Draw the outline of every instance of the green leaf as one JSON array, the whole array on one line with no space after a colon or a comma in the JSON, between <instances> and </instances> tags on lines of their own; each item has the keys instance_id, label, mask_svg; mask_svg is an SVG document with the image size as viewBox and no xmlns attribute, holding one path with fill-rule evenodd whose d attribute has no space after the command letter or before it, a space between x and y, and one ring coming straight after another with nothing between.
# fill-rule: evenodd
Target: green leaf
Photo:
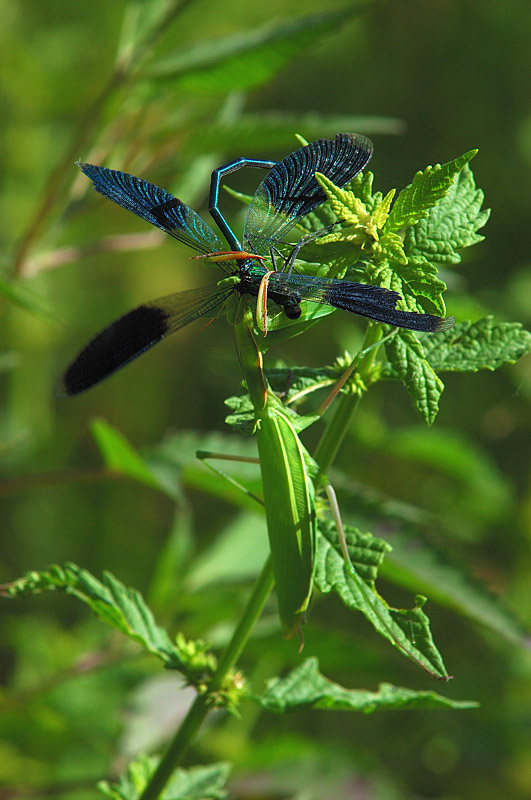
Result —
<instances>
[{"instance_id":1,"label":"green leaf","mask_svg":"<svg viewBox=\"0 0 531 800\"><path fill-rule=\"evenodd\" d=\"M435 545L432 539L426 540L426 532L448 527L447 507L440 516L382 494L373 487L353 483L352 479L335 469L334 482L340 488L343 501L342 515L345 520L363 517L368 525L383 525L389 533L391 548L377 570L382 577L412 592L420 592L436 602L482 625L516 645L528 648L529 634L522 622L504 603L504 598L493 594L481 581L469 574L469 569L459 562L452 549L443 550ZM427 458L421 461L456 479L460 486L465 485L466 503L471 506L474 519L480 514L478 525L484 529L484 520L507 518L510 488L476 448L467 452L466 442L458 443L452 457L451 440L456 438L454 434L433 428L427 433L425 428L417 426L418 458L424 451ZM393 450L400 455L408 454L400 440L404 438L399 431L393 431L392 440ZM443 433L450 441L445 449L442 445ZM455 514L451 522L456 525ZM423 441L425 449L420 450Z\"/></svg>"},{"instance_id":2,"label":"green leaf","mask_svg":"<svg viewBox=\"0 0 531 800\"><path fill-rule=\"evenodd\" d=\"M344 532L348 550L351 561L356 570L365 581L374 582L377 578L379 566L383 563L386 554L390 552L392 548L385 540L375 537L369 533L364 533L351 526L344 526ZM340 549L335 524L330 520L319 518L318 525L320 536L318 537L319 547L324 546L327 554L332 560L332 564L335 564L335 558Z\"/></svg>"},{"instance_id":3,"label":"green leaf","mask_svg":"<svg viewBox=\"0 0 531 800\"><path fill-rule=\"evenodd\" d=\"M312 141L321 137L333 137L339 131L352 131L369 134L400 134L404 128L403 122L396 118L352 115L344 114L327 114L320 112L292 113L288 111L245 112L229 119L210 119L204 125L199 122L193 127L193 135L183 143L187 154L203 154L207 152L218 152L221 141L225 151L263 157L265 152L274 157L274 153L293 150L294 140L293 131L303 131L307 140Z\"/></svg>"},{"instance_id":4,"label":"green leaf","mask_svg":"<svg viewBox=\"0 0 531 800\"><path fill-rule=\"evenodd\" d=\"M372 713L378 710L393 710L439 708L468 709L477 707L478 703L470 701L456 701L429 691L415 691L385 683L380 685L377 692L347 689L323 676L319 671L319 664L317 658L309 658L283 678L276 678L269 681L267 689L263 696L255 699L261 706L269 711L280 713L312 707L323 709L361 711L365 713Z\"/></svg>"},{"instance_id":5,"label":"green leaf","mask_svg":"<svg viewBox=\"0 0 531 800\"><path fill-rule=\"evenodd\" d=\"M322 593L336 592L347 607L361 612L377 631L408 658L433 676L442 679L450 679L442 659L433 641L429 625L429 620L422 610L424 598L416 597L417 605L411 609L392 609L375 590L373 579L366 583L357 570L352 571L337 548L335 537L329 537L330 528L322 526L319 521L319 533L316 560L315 585Z\"/></svg>"},{"instance_id":6,"label":"green leaf","mask_svg":"<svg viewBox=\"0 0 531 800\"><path fill-rule=\"evenodd\" d=\"M227 406L234 411L224 419L226 424L243 433L249 434L253 434L256 429L255 411L248 393L240 395L231 396L224 401ZM299 433L307 428L312 424L320 419L319 415L304 415L298 414L289 407L285 407L284 412L294 430Z\"/></svg>"},{"instance_id":7,"label":"green leaf","mask_svg":"<svg viewBox=\"0 0 531 800\"><path fill-rule=\"evenodd\" d=\"M143 459L134 449L120 432L103 419L96 419L91 424L91 431L98 445L105 464L108 469L138 481L152 488L158 489L170 494L176 500L176 495L172 485L164 485L151 470Z\"/></svg>"},{"instance_id":8,"label":"green leaf","mask_svg":"<svg viewBox=\"0 0 531 800\"><path fill-rule=\"evenodd\" d=\"M10 597L29 594L33 595L45 591L61 589L86 603L100 620L110 625L141 646L148 652L160 658L167 668L183 671L187 674L193 669L213 667L210 658L204 655L204 645L200 643L187 643L181 638L177 646L173 645L166 631L156 624L153 615L138 591L127 587L108 572L104 572L103 581L100 581L87 571L71 563L67 563L64 568L57 565L51 566L48 571L29 573L22 578L4 588L4 593ZM199 664L201 653L203 657L203 664Z\"/></svg>"},{"instance_id":9,"label":"green leaf","mask_svg":"<svg viewBox=\"0 0 531 800\"><path fill-rule=\"evenodd\" d=\"M426 216L429 209L436 205L449 191L457 174L477 152L477 150L471 150L459 157L442 165L429 166L423 171L417 172L411 184L401 191L393 205L386 224L386 230L397 232L404 228L413 225Z\"/></svg>"},{"instance_id":10,"label":"green leaf","mask_svg":"<svg viewBox=\"0 0 531 800\"><path fill-rule=\"evenodd\" d=\"M437 204L429 210L424 219L420 219L415 225L407 228L404 237L404 249L409 261L420 263L424 261L455 264L461 261L459 250L477 243L485 238L476 232L487 223L491 210L481 210L485 194L476 188L471 168L467 163L450 185L448 192Z\"/></svg>"},{"instance_id":11,"label":"green leaf","mask_svg":"<svg viewBox=\"0 0 531 800\"><path fill-rule=\"evenodd\" d=\"M160 795L161 800L222 800L228 795L224 788L231 771L231 764L219 763L207 766L192 767L187 769L176 769L167 785ZM159 759L142 754L133 762L129 764L126 774L120 777L117 783L103 781L98 784L98 788L109 800L139 800L153 775L158 764Z\"/></svg>"},{"instance_id":12,"label":"green leaf","mask_svg":"<svg viewBox=\"0 0 531 800\"><path fill-rule=\"evenodd\" d=\"M257 505L260 514L248 512L242 512L217 534L215 541L195 559L187 571L186 580L186 590L193 592L210 584L232 584L256 579L269 554L269 547L264 517Z\"/></svg>"},{"instance_id":13,"label":"green leaf","mask_svg":"<svg viewBox=\"0 0 531 800\"><path fill-rule=\"evenodd\" d=\"M484 368L493 371L506 364L513 364L521 357L531 351L531 333L525 330L519 322L495 322L491 315L474 322L468 321L457 323L453 329L426 337L423 342L425 357L436 371L474 372Z\"/></svg>"},{"instance_id":14,"label":"green leaf","mask_svg":"<svg viewBox=\"0 0 531 800\"><path fill-rule=\"evenodd\" d=\"M367 278L370 282L398 292L401 296L399 307L421 313L426 312L444 315L445 311L445 306L442 294L446 289L446 284L437 277L437 268L427 263L420 265L413 263L402 264L396 261L391 265L384 263L375 267L366 267Z\"/></svg>"},{"instance_id":15,"label":"green leaf","mask_svg":"<svg viewBox=\"0 0 531 800\"><path fill-rule=\"evenodd\" d=\"M527 649L529 645L529 632L524 625L504 603L503 599L492 592L482 583L461 563L452 558L451 554L442 552L431 543L427 545L420 536L401 534L394 531L392 539L393 551L386 559L380 570L382 577L411 591L419 591L429 596L431 600L468 619L483 626L514 645Z\"/></svg>"},{"instance_id":16,"label":"green leaf","mask_svg":"<svg viewBox=\"0 0 531 800\"><path fill-rule=\"evenodd\" d=\"M249 435L253 433L255 429L255 412L249 394L246 392L240 395L234 395L225 399L224 403L228 408L232 409L232 413L226 416L225 423L236 430Z\"/></svg>"},{"instance_id":17,"label":"green leaf","mask_svg":"<svg viewBox=\"0 0 531 800\"><path fill-rule=\"evenodd\" d=\"M172 0L152 0L148 3L131 0L126 7L118 49L117 60L120 64L128 66L131 61L135 62L153 47L159 37L168 27L174 16L181 12L181 4Z\"/></svg>"},{"instance_id":18,"label":"green leaf","mask_svg":"<svg viewBox=\"0 0 531 800\"><path fill-rule=\"evenodd\" d=\"M444 385L424 355L423 346L417 337L412 331L399 329L395 336L385 343L386 353L393 372L403 383L426 424L431 425L435 419L438 411L438 402L444 388Z\"/></svg>"},{"instance_id":19,"label":"green leaf","mask_svg":"<svg viewBox=\"0 0 531 800\"><path fill-rule=\"evenodd\" d=\"M173 89L177 85L190 91L223 91L248 90L264 84L290 60L328 34L335 32L344 21L366 8L366 4L312 15L280 23L273 21L259 27L201 42L178 52L164 61L151 66L145 76L156 85L162 80L171 81Z\"/></svg>"}]
</instances>

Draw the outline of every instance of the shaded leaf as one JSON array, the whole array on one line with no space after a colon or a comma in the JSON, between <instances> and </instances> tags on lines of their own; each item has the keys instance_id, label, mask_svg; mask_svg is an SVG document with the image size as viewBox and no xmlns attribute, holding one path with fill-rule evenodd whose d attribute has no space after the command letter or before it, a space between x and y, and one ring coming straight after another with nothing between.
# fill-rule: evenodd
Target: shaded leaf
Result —
<instances>
[{"instance_id":1,"label":"shaded leaf","mask_svg":"<svg viewBox=\"0 0 531 800\"><path fill-rule=\"evenodd\" d=\"M415 691L385 683L380 685L377 692L362 690L347 689L328 679L319 672L317 658L310 658L293 670L284 678L276 678L270 681L264 695L256 699L263 708L278 713L283 713L310 707L323 709L361 711L365 713L371 713L378 710L393 710L435 708L469 709L477 707L478 703L470 701L455 701L430 691Z\"/></svg>"},{"instance_id":2,"label":"shaded leaf","mask_svg":"<svg viewBox=\"0 0 531 800\"><path fill-rule=\"evenodd\" d=\"M67 563L63 569L57 565L51 566L48 571L27 573L24 577L4 587L4 594L10 597L22 595L32 595L47 591L61 589L67 593L75 596L88 605L99 619L115 628L149 652L162 660L167 668L188 671L192 665L193 643L184 644L183 640L176 647L171 641L166 631L156 624L153 615L138 591L127 587L108 572L104 572L103 581L100 581L87 571L71 563Z\"/></svg>"},{"instance_id":3,"label":"shaded leaf","mask_svg":"<svg viewBox=\"0 0 531 800\"><path fill-rule=\"evenodd\" d=\"M354 131L367 134L400 134L404 128L402 121L396 118L339 114L328 114L317 112L304 112L297 114L287 111L265 111L247 112L228 120L209 120L207 124L198 123L193 130L193 134L184 144L187 153L202 154L209 151L216 152L222 142L225 151L245 154L246 156L275 157L275 153L288 153L294 144L293 131L301 131L309 142L322 137L333 137L339 131Z\"/></svg>"},{"instance_id":4,"label":"shaded leaf","mask_svg":"<svg viewBox=\"0 0 531 800\"><path fill-rule=\"evenodd\" d=\"M422 610L425 599L417 596L415 608L409 609L392 609L375 590L373 580L366 582L355 568L353 572L346 563L337 548L335 537L329 537L330 527L323 527L319 521L319 535L316 559L315 586L323 593L336 592L347 607L361 612L380 634L407 657L434 677L446 680L450 677L447 672L441 656L434 643L429 626L429 620Z\"/></svg>"},{"instance_id":5,"label":"shaded leaf","mask_svg":"<svg viewBox=\"0 0 531 800\"><path fill-rule=\"evenodd\" d=\"M91 431L98 445L105 464L110 470L134 479L152 488L158 489L170 494L175 500L176 496L172 484L163 485L141 456L118 430L102 419L96 419L91 424Z\"/></svg>"},{"instance_id":6,"label":"shaded leaf","mask_svg":"<svg viewBox=\"0 0 531 800\"><path fill-rule=\"evenodd\" d=\"M173 86L178 85L190 91L222 91L249 90L265 83L292 58L327 34L337 31L339 25L365 8L364 4L357 6L307 16L285 22L268 22L260 27L200 42L150 67L146 73L147 77L157 85L161 80L171 80Z\"/></svg>"},{"instance_id":7,"label":"shaded leaf","mask_svg":"<svg viewBox=\"0 0 531 800\"><path fill-rule=\"evenodd\" d=\"M22 281L11 280L1 275L0 276L0 296L4 296L8 301L20 307L39 318L57 325L57 320L50 310L44 304L44 299L29 290Z\"/></svg>"},{"instance_id":8,"label":"shaded leaf","mask_svg":"<svg viewBox=\"0 0 531 800\"><path fill-rule=\"evenodd\" d=\"M423 342L425 357L436 371L473 372L483 369L495 370L506 364L513 364L521 357L531 351L531 333L524 329L519 322L495 322L491 315L474 322L468 321L457 323L453 329L427 337Z\"/></svg>"},{"instance_id":9,"label":"shaded leaf","mask_svg":"<svg viewBox=\"0 0 531 800\"><path fill-rule=\"evenodd\" d=\"M487 628L511 643L529 649L531 636L522 623L504 603L503 599L492 592L472 574L469 569L446 553L442 552L431 543L427 545L420 537L403 534L392 534L392 552L386 559L380 570L382 576L408 590L419 591L429 596L431 600Z\"/></svg>"},{"instance_id":10,"label":"shaded leaf","mask_svg":"<svg viewBox=\"0 0 531 800\"><path fill-rule=\"evenodd\" d=\"M187 769L175 769L170 780L160 795L161 800L222 800L228 795L224 788L231 771L231 764L220 763L207 766L192 767ZM133 762L129 764L126 774L120 777L119 781L111 783L107 781L99 782L98 787L103 795L111 800L138 800L147 786L158 765L158 759L142 754Z\"/></svg>"}]
</instances>

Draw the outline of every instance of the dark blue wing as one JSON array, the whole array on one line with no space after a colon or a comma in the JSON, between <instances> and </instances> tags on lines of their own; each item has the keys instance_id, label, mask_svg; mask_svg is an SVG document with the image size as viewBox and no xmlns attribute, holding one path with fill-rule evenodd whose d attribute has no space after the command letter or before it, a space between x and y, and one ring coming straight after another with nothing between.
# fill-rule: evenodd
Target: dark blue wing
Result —
<instances>
[{"instance_id":1,"label":"dark blue wing","mask_svg":"<svg viewBox=\"0 0 531 800\"><path fill-rule=\"evenodd\" d=\"M454 326L455 321L454 317L442 318L432 315L400 310L396 310L396 303L400 297L399 293L380 287L348 281L274 272L268 277L268 296L277 302L287 298L293 305L305 301L322 303L391 325L412 330L432 332L446 330Z\"/></svg>"},{"instance_id":2,"label":"dark blue wing","mask_svg":"<svg viewBox=\"0 0 531 800\"><path fill-rule=\"evenodd\" d=\"M144 304L129 312L104 329L83 348L66 371L62 380L62 393L71 396L83 392L118 370L148 350L168 335L182 328L199 317L209 316L213 318L217 315L217 311L233 291L233 287L223 288L208 286L172 294Z\"/></svg>"},{"instance_id":3,"label":"dark blue wing","mask_svg":"<svg viewBox=\"0 0 531 800\"><path fill-rule=\"evenodd\" d=\"M326 200L326 196L314 176L317 171L323 173L338 186L343 186L364 168L370 159L373 151L372 142L363 135L351 134L337 134L335 140L320 139L299 149L275 165L260 184L250 203L244 228L244 248L263 255L294 226L299 218L311 211Z\"/></svg>"},{"instance_id":4,"label":"dark blue wing","mask_svg":"<svg viewBox=\"0 0 531 800\"><path fill-rule=\"evenodd\" d=\"M212 229L195 211L163 189L144 180L126 173L82 162L76 162L81 170L90 178L96 191L187 245L200 253L208 253L226 250L226 245Z\"/></svg>"}]
</instances>

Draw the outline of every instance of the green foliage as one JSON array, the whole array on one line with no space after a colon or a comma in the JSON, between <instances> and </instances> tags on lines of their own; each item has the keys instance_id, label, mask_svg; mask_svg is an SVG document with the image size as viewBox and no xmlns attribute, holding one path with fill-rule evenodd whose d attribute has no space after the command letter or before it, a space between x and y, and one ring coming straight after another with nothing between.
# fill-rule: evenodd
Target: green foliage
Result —
<instances>
[{"instance_id":1,"label":"green foliage","mask_svg":"<svg viewBox=\"0 0 531 800\"><path fill-rule=\"evenodd\" d=\"M381 684L376 692L346 689L324 677L319 671L317 658L309 658L284 678L275 678L270 681L266 692L260 699L261 705L269 711L280 713L297 710L307 707L336 710L359 711L366 713L372 713L377 710L421 709L438 708L470 709L476 707L477 703L466 701L454 701L429 691L414 691L389 684Z\"/></svg>"},{"instance_id":2,"label":"green foliage","mask_svg":"<svg viewBox=\"0 0 531 800\"><path fill-rule=\"evenodd\" d=\"M428 166L424 171L417 172L412 182L400 192L397 198L387 221L387 226L391 232L396 232L413 225L428 216L428 210L433 208L447 195L455 181L456 177L470 160L476 155L477 150L471 150L461 156L443 165Z\"/></svg>"},{"instance_id":3,"label":"green foliage","mask_svg":"<svg viewBox=\"0 0 531 800\"><path fill-rule=\"evenodd\" d=\"M196 767L176 770L169 783L160 796L162 800L224 800L228 793L224 788L232 767L228 764L215 764L204 767ZM103 795L111 800L139 800L154 773L157 763L156 759L144 755L129 765L126 775L122 776L118 783L100 782L98 787Z\"/></svg>"},{"instance_id":4,"label":"green foliage","mask_svg":"<svg viewBox=\"0 0 531 800\"><path fill-rule=\"evenodd\" d=\"M445 386L424 355L423 348L417 336L412 331L399 330L386 346L386 351L389 361L394 373L404 385L414 402L417 410L421 415L426 424L431 425L435 420L439 407L439 400Z\"/></svg>"},{"instance_id":5,"label":"green foliage","mask_svg":"<svg viewBox=\"0 0 531 800\"><path fill-rule=\"evenodd\" d=\"M330 528L320 523L320 529L322 536L316 558L315 585L325 594L333 591L337 592L345 605L353 610L360 611L379 633L389 641L407 657L434 676L441 679L449 678L441 656L434 643L429 626L429 619L421 609L427 598L417 597L415 607L411 609L392 609L376 591L372 580L361 577L357 569L350 568L333 545L334 538L330 538ZM367 561L373 566L374 561L374 551L378 552L378 560L382 559L386 548L386 544L347 528L346 532L349 551L353 548L354 552L351 556L354 560L361 559L365 567Z\"/></svg>"},{"instance_id":6,"label":"green foliage","mask_svg":"<svg viewBox=\"0 0 531 800\"><path fill-rule=\"evenodd\" d=\"M471 20L463 6L450 36L430 4L414 15L377 11L373 29L357 4L316 14L302 5L291 19L278 7L246 10L167 0L127 3L118 44L115 7L58 20L61 3L45 19L40 12L6 15L4 30L8 123L5 128L6 181L1 219L4 258L0 292L5 307L0 368L6 388L0 432L5 573L25 576L1 587L5 610L2 621L4 700L0 734L0 782L10 793L89 798L96 779L130 763L122 776L98 786L112 800L225 798L230 758L250 779L260 770L264 795L350 797L354 777L372 797L487 796L494 786L510 800L529 796L525 692L528 600L525 447L529 376L519 365L496 378L489 372L514 364L531 349L531 333L514 320L527 311L527 282L515 270L526 263L525 107L520 108L510 157L499 158L511 119L477 89L495 86L500 65L484 80L488 58L474 58L475 40L501 42L498 16L489 2ZM235 395L239 373L220 336L189 338L172 361L171 345L79 402L52 401L53 387L77 340L166 284L197 285L170 245L151 254L161 237L127 232L126 216L117 216L76 181L73 160L83 157L156 180L199 209L211 170L235 155L278 158L295 147L294 130L310 140L348 130L388 134L404 131L402 120L348 115L346 109L389 107L388 92L410 127L399 151L450 154L460 135L454 120L467 120L466 139L481 144L481 171L496 218L483 253L477 305L465 297L464 280L452 273L490 217L469 165L475 151L416 173L406 189L379 191L369 171L341 190L320 178L330 200L300 223L305 232L338 222L332 231L300 251L299 271L365 281L397 290L404 309L444 315L447 284L456 327L433 335L393 332L362 322L309 303L297 321L271 309L267 339L249 329L266 364L249 363L243 393ZM458 678L456 688L485 702L476 715L415 714L414 709L471 709L476 704L380 682L392 669L405 684L423 677L412 666L447 680L441 651ZM320 656L303 660L280 636L276 604L268 601L274 574L265 562L270 541L285 631L294 633L306 605L305 647ZM125 744L136 719L153 750L162 750L185 719L163 759L140 756ZM504 85L516 104L522 93L510 88L518 38L530 39L519 16L503 64ZM320 716L315 727L304 714L274 725L254 715L295 711ZM223 397L229 393L231 433L198 433L220 424ZM92 432L104 465L94 468L85 428L92 417ZM220 453L246 457L209 472L203 467ZM199 751L190 749L195 733L214 707L226 709L202 729ZM161 677L176 681L158 701L148 694ZM331 472L344 521L329 509ZM444 372L479 373L468 379L452 379L442 398ZM189 761L211 764L183 770L174 766L188 747ZM332 715L325 711L398 711L391 715ZM440 428L411 423L415 411L430 426L442 406ZM135 704L144 689L150 718L142 718ZM32 44L30 59L19 60L21 36ZM401 608L400 591L416 597L414 608ZM459 51L450 44L457 31L468 33ZM370 625L352 627L352 612L360 612ZM65 563L27 573L27 564ZM427 30L430 37L430 70L424 70ZM263 474L252 464L258 439ZM376 174L386 180L389 164L379 161ZM184 682L196 698L188 711ZM381 380L401 381L406 394ZM497 146L477 140L485 130ZM61 594L80 600L78 612ZM399 185L407 176L396 159ZM400 710L410 710L405 731ZM121 256L127 272L116 275Z\"/></svg>"},{"instance_id":7,"label":"green foliage","mask_svg":"<svg viewBox=\"0 0 531 800\"><path fill-rule=\"evenodd\" d=\"M360 5L313 15L281 23L269 22L262 26L227 36L197 43L186 49L180 47L176 53L149 67L146 76L151 83L154 91L160 91L160 81L171 81L172 87L179 86L191 92L224 92L257 88L268 81L291 59L343 23L351 16L359 13Z\"/></svg>"},{"instance_id":8,"label":"green foliage","mask_svg":"<svg viewBox=\"0 0 531 800\"><path fill-rule=\"evenodd\" d=\"M484 195L482 191L476 188L473 173L467 162L451 182L446 192L436 204L413 225L409 225L404 232L404 248L409 262L420 263L430 262L456 264L461 262L460 250L480 242L485 238L476 232L485 226L490 216L490 210L482 210Z\"/></svg>"},{"instance_id":9,"label":"green foliage","mask_svg":"<svg viewBox=\"0 0 531 800\"><path fill-rule=\"evenodd\" d=\"M6 595L12 598L22 595L32 595L60 589L86 603L101 621L115 628L151 654L161 659L167 669L173 669L182 672L190 683L199 685L216 666L215 658L209 653L204 642L187 642L180 634L173 645L166 631L156 624L152 613L138 591L127 587L109 573L105 573L102 583L86 570L69 563L64 568L54 565L44 572L29 573L4 589Z\"/></svg>"},{"instance_id":10,"label":"green foliage","mask_svg":"<svg viewBox=\"0 0 531 800\"><path fill-rule=\"evenodd\" d=\"M458 322L452 330L440 334L436 334L424 343L424 352L427 359L435 370L443 372L475 372L481 369L496 370L506 364L513 364L520 358L531 351L531 333L525 330L520 323L496 322L489 316L474 322Z\"/></svg>"}]
</instances>

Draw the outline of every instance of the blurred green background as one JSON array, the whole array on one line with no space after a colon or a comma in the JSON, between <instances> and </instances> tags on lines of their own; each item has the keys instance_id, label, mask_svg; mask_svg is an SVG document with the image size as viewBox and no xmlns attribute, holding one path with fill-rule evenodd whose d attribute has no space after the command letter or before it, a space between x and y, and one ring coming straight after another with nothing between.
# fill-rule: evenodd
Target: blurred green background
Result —
<instances>
[{"instance_id":1,"label":"blurred green background","mask_svg":"<svg viewBox=\"0 0 531 800\"><path fill-rule=\"evenodd\" d=\"M252 30L266 42L268 27L324 12L319 2L189 0L160 33L145 42L146 65L126 71L137 10L147 18L173 3L0 2L2 184L0 215L2 270L0 378L1 572L3 583L53 562L74 561L99 575L104 568L151 596L158 616L175 629L222 644L241 606L241 585L196 577L195 588L170 609L158 603L153 578L170 530L185 530L199 559L236 518L232 504L203 494L193 467L183 474L183 502L176 517L171 502L148 488L105 475L88 425L94 417L105 417L139 449L155 447L170 431L224 432L225 398L238 390L240 376L227 323L181 332L94 390L72 401L57 396L54 389L64 367L86 340L112 319L145 300L216 279L177 242L155 240L147 225L90 192L73 163L77 157L133 172L170 189L205 214L210 169L239 155L279 159L296 148L295 131L310 139L347 129L369 134L376 145L371 167L379 189L405 186L416 170L479 147L471 167L492 211L484 242L464 254L463 264L445 274L448 310L459 320L487 315L531 325L531 290L529 217L531 188L531 7L515 0L440 0L366 4L359 14L350 3L336 19L311 26L295 47L280 40L248 57L242 50ZM393 713L362 716L313 712L280 719L245 710L242 720L215 720L190 756L190 764L226 758L237 762L231 796L245 798L467 798L523 800L531 795L531 662L522 644L506 640L431 602L428 607L436 640L455 679L442 693L481 701L481 710ZM424 429L403 389L381 382L360 411L338 462L349 478L405 503L418 505L439 521L426 534L461 561L523 621L530 619L529 558L531 505L529 469L531 370L529 357L498 372L448 376L435 428ZM93 797L92 782L120 769L139 747L157 747L165 708L177 717L185 697L150 661L128 657L71 598L48 596L2 605L0 667L5 690L0 727L0 784L38 796ZM347 617L337 599L317 601L307 629L305 655L320 655L322 672L347 686L374 688L381 680L421 689L439 688L375 636L362 619ZM327 364L346 347L354 348L363 325L338 313L273 354L293 364ZM241 664L257 684L298 661L295 645L281 640L272 613ZM143 234L139 247L91 253L79 249L123 234ZM152 66L178 56L184 65L166 79L146 78ZM220 67L208 65L220 40L239 32ZM246 192L256 187L256 171L232 175L229 184ZM181 439L183 464L191 464L200 436ZM409 605L412 596L382 581L388 600ZM221 198L236 227L243 219L237 202ZM61 163L69 164L48 193L51 172ZM120 38L123 71L115 67ZM43 210L41 226L27 232Z\"/></svg>"}]
</instances>

